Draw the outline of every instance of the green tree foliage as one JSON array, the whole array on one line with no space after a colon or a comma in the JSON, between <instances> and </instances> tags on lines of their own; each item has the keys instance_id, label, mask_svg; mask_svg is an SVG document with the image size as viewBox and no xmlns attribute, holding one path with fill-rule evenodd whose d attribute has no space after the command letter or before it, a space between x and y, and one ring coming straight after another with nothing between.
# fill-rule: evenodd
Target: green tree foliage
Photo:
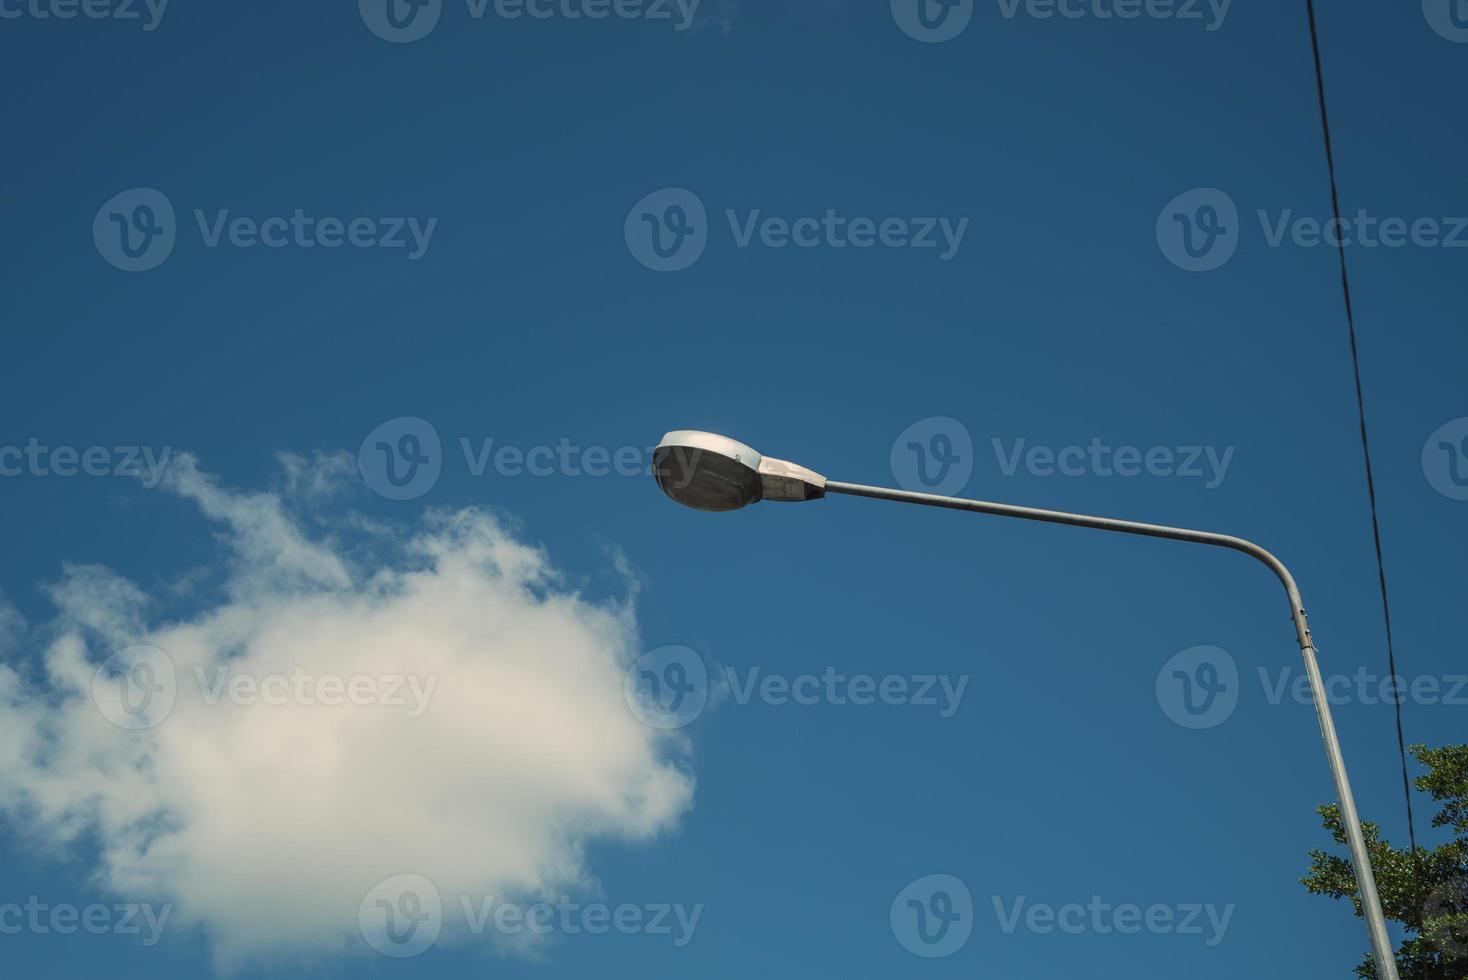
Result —
<instances>
[{"instance_id":1,"label":"green tree foliage","mask_svg":"<svg viewBox=\"0 0 1468 980\"><path fill-rule=\"evenodd\" d=\"M1410 934L1397 952L1398 971L1405 980L1468 980L1468 744L1429 749L1422 745L1411 746L1412 755L1428 770L1413 781L1416 788L1429 794L1441 808L1432 821L1433 827L1449 827L1456 838L1435 848L1399 849L1380 839L1380 826L1366 821L1362 824L1385 915L1404 926ZM1361 902L1349 859L1318 849L1310 851L1311 871L1300 881L1311 893L1350 899L1358 916L1362 915ZM1338 845L1346 845L1345 833L1336 804L1318 806L1324 825ZM1355 971L1360 977L1375 980L1378 975L1369 955Z\"/></svg>"}]
</instances>

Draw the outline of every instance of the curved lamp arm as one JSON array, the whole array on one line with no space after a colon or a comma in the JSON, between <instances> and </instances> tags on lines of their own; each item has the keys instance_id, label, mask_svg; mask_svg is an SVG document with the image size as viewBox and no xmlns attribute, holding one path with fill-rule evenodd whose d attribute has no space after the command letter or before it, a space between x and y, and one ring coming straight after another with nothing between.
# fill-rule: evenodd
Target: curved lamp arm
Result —
<instances>
[{"instance_id":1,"label":"curved lamp arm","mask_svg":"<svg viewBox=\"0 0 1468 980\"><path fill-rule=\"evenodd\" d=\"M823 485L826 492L932 506L1043 522L1076 526L1224 547L1250 555L1268 566L1284 584L1289 599L1298 642L1303 650L1314 646L1298 586L1286 566L1266 549L1243 538L1217 533L993 502L951 497L827 480Z\"/></svg>"},{"instance_id":2,"label":"curved lamp arm","mask_svg":"<svg viewBox=\"0 0 1468 980\"><path fill-rule=\"evenodd\" d=\"M1383 980L1398 980L1398 971L1357 810L1316 657L1314 645L1298 586L1286 566L1269 551L1247 540L1230 535L1021 506L839 482L821 479L823 492L880 499L973 512L1224 547L1250 555L1270 568L1284 585L1291 607L1291 615L1311 686L1315 708L1337 796L1379 978Z\"/></svg>"}]
</instances>

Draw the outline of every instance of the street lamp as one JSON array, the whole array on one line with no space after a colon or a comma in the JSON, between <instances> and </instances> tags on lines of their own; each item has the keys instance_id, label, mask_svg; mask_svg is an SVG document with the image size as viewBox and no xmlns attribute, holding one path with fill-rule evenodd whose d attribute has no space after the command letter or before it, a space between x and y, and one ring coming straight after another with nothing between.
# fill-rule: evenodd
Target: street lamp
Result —
<instances>
[{"instance_id":1,"label":"street lamp","mask_svg":"<svg viewBox=\"0 0 1468 980\"><path fill-rule=\"evenodd\" d=\"M766 456L728 437L691 429L666 433L654 453L653 473L664 493L676 502L703 511L730 511L764 500L797 501L820 499L830 494L857 496L1219 546L1246 553L1267 565L1283 583L1310 684L1369 933L1378 975L1382 980L1398 980L1398 973L1356 807L1316 658L1313 642L1297 584L1285 565L1263 548L1239 537L1174 527L833 481L800 465Z\"/></svg>"}]
</instances>

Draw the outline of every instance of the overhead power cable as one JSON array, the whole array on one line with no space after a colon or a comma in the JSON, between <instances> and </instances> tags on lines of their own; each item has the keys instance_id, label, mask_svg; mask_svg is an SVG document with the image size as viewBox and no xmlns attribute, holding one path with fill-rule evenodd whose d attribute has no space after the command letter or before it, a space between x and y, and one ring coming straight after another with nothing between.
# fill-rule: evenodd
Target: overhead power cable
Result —
<instances>
[{"instance_id":1,"label":"overhead power cable","mask_svg":"<svg viewBox=\"0 0 1468 980\"><path fill-rule=\"evenodd\" d=\"M1320 47L1313 0L1306 0L1318 101L1333 214L1337 231L1335 239L1354 376L1360 435L1385 631L1389 676L1394 682L1397 676L1387 581L1385 570L1361 373L1358 343L1351 293L1331 135L1328 116ZM1417 853L1407 755L1402 719L1402 698L1399 687L1393 682L1396 731L1409 836L1413 855Z\"/></svg>"}]
</instances>

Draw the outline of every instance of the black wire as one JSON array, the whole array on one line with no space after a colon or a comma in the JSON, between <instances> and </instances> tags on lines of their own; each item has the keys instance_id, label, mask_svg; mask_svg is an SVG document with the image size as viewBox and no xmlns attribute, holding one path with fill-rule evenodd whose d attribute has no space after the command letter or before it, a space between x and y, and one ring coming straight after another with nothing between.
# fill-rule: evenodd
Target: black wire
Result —
<instances>
[{"instance_id":1,"label":"black wire","mask_svg":"<svg viewBox=\"0 0 1468 980\"><path fill-rule=\"evenodd\" d=\"M1337 231L1336 241L1351 353L1372 529L1384 620L1390 677L1393 681L1395 716L1409 837L1414 858L1417 852L1401 705L1403 699L1395 682L1397 675L1387 585L1368 436L1356 330L1347 266L1336 176L1313 0L1306 0L1317 90L1332 205Z\"/></svg>"}]
</instances>

